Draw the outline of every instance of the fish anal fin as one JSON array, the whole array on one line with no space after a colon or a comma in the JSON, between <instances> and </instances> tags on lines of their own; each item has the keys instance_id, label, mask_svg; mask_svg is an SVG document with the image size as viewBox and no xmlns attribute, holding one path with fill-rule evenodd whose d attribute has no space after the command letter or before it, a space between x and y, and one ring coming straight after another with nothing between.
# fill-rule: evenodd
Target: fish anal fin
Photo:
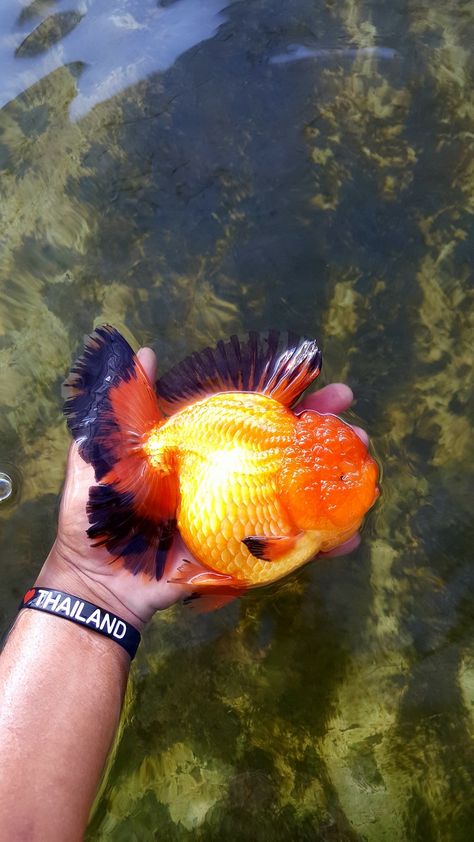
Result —
<instances>
[{"instance_id":1,"label":"fish anal fin","mask_svg":"<svg viewBox=\"0 0 474 842\"><path fill-rule=\"evenodd\" d=\"M217 393L229 391L257 392L268 395L286 406L291 406L318 375L321 369L322 356L316 342L290 333L272 330L262 333L250 332L246 340L233 335L228 342L219 342L215 348L207 348L201 352L192 354L161 377L155 385L161 411L167 416L196 401Z\"/></svg>"},{"instance_id":2,"label":"fish anal fin","mask_svg":"<svg viewBox=\"0 0 474 842\"><path fill-rule=\"evenodd\" d=\"M293 550L301 533L293 536L249 536L242 541L253 556L259 559L270 562L279 560L288 553Z\"/></svg>"},{"instance_id":3,"label":"fish anal fin","mask_svg":"<svg viewBox=\"0 0 474 842\"><path fill-rule=\"evenodd\" d=\"M181 565L168 580L170 583L183 585L202 590L217 592L233 591L237 589L245 590L248 584L242 580L239 580L232 575L205 568L198 561L184 559Z\"/></svg>"},{"instance_id":4,"label":"fish anal fin","mask_svg":"<svg viewBox=\"0 0 474 842\"><path fill-rule=\"evenodd\" d=\"M194 592L183 600L184 605L195 614L201 614L210 613L223 607L235 601L245 591L235 588L228 592Z\"/></svg>"}]
</instances>

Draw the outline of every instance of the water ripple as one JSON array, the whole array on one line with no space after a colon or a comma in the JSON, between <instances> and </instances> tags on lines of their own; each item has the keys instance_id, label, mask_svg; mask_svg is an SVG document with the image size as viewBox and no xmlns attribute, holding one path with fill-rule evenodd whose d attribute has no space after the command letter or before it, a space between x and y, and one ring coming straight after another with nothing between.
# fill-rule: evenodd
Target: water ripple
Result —
<instances>
[{"instance_id":1,"label":"water ripple","mask_svg":"<svg viewBox=\"0 0 474 842\"><path fill-rule=\"evenodd\" d=\"M77 82L78 92L70 106L70 117L75 122L97 104L154 73L168 69L183 53L205 40L213 37L226 18L222 13L227 4L223 0L177 0L170 6L157 5L156 0L117 0L112 5L93 0L65 0L61 5L61 12L44 17L41 13L42 6L34 3L28 7L32 13L17 16L18 6L14 0L8 0L0 6L0 71L3 82L0 97L0 108L59 67L78 62L85 67Z\"/></svg>"},{"instance_id":2,"label":"water ripple","mask_svg":"<svg viewBox=\"0 0 474 842\"><path fill-rule=\"evenodd\" d=\"M307 59L317 59L315 60L339 58L355 59L359 57L372 57L376 59L388 60L393 59L399 56L398 51L389 47L379 46L353 47L327 48L312 48L299 44L289 44L285 53L280 53L271 57L268 63L275 64L289 63Z\"/></svg>"}]
</instances>

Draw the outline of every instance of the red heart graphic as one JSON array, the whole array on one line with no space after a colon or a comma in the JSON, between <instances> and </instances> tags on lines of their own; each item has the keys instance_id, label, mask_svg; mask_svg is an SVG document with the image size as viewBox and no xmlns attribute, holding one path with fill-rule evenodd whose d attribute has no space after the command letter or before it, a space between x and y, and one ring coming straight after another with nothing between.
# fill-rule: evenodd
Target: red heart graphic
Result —
<instances>
[{"instance_id":1,"label":"red heart graphic","mask_svg":"<svg viewBox=\"0 0 474 842\"><path fill-rule=\"evenodd\" d=\"M24 594L23 603L25 604L35 595L36 591L33 587L27 591L25 595Z\"/></svg>"}]
</instances>

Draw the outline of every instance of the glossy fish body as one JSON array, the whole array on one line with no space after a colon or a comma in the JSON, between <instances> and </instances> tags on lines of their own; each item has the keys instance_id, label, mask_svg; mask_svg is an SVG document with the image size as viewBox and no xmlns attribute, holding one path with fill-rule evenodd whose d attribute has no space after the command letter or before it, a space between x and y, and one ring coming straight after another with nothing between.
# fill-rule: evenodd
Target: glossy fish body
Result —
<instances>
[{"instance_id":1,"label":"glossy fish body","mask_svg":"<svg viewBox=\"0 0 474 842\"><path fill-rule=\"evenodd\" d=\"M242 346L234 341L186 361L158 384L154 395L132 352L125 354L125 377L117 370L110 374L110 358L117 366L117 346L123 352L123 339L106 327L94 339L93 354L80 360L68 385L67 413L73 434L82 439L82 455L94 464L100 486L91 492L89 535L121 557L131 570L161 576L157 559L165 554L176 527L196 561L184 567L178 580L201 591L230 587L240 590L276 581L318 554L337 546L354 534L377 495L377 466L350 426L334 416L308 412L297 414L289 407L320 370L320 351L307 339L280 347L277 335ZM100 368L94 390L84 388L90 368ZM104 389L104 372L112 385ZM108 345L115 342L115 351L108 355Z\"/></svg>"},{"instance_id":2,"label":"glossy fish body","mask_svg":"<svg viewBox=\"0 0 474 842\"><path fill-rule=\"evenodd\" d=\"M195 556L205 565L253 585L266 584L282 577L312 557L321 549L330 549L354 533L359 525L360 519L336 528L331 524L319 522L315 511L312 528L301 534L287 507L279 479L284 466L287 471L293 468L287 452L293 440L298 419L293 412L271 398L255 393L225 393L212 396L181 411L151 433L145 445L152 464L158 469L166 462L166 451L172 456L179 479L179 505L177 515L177 524L184 541ZM268 561L254 557L243 541L246 537L255 536L299 536L294 546L282 558Z\"/></svg>"},{"instance_id":3,"label":"glossy fish body","mask_svg":"<svg viewBox=\"0 0 474 842\"><path fill-rule=\"evenodd\" d=\"M177 516L178 527L185 542L195 556L205 565L253 584L261 584L272 581L292 569L291 561L269 562L254 558L242 542L245 537L256 535L291 535L292 525L278 495L277 476L282 464L284 449L289 442L294 426L294 415L279 403L264 395L245 393L225 393L215 395L181 411L151 436L147 446L152 457L155 448L170 446L177 456L180 500Z\"/></svg>"}]
</instances>

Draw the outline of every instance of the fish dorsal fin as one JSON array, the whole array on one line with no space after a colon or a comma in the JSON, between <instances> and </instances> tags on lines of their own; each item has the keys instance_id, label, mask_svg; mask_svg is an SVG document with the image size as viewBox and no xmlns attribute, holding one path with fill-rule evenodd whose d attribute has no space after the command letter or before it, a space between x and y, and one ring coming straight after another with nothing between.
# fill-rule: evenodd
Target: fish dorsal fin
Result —
<instances>
[{"instance_id":1,"label":"fish dorsal fin","mask_svg":"<svg viewBox=\"0 0 474 842\"><path fill-rule=\"evenodd\" d=\"M272 330L264 333L249 332L247 339L240 340L237 336L233 336L226 342L220 341L215 348L207 348L186 358L160 378L156 385L160 408L167 416L190 404L215 393L233 391L256 392L268 395L286 406L292 406L304 391L319 374L322 362L322 354L314 340L300 337L292 333Z\"/></svg>"}]
</instances>

